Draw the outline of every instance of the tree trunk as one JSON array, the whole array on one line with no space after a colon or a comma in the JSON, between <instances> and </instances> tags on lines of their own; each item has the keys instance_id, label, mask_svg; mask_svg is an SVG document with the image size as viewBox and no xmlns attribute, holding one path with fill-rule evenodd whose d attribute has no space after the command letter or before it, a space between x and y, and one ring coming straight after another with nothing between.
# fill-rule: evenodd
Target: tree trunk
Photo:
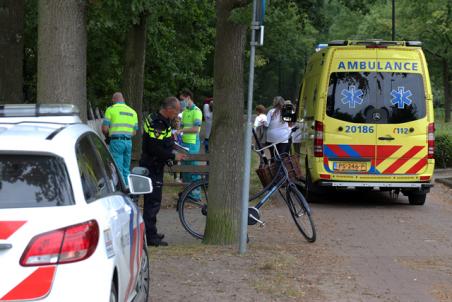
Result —
<instances>
[{"instance_id":1,"label":"tree trunk","mask_svg":"<svg viewBox=\"0 0 452 302\"><path fill-rule=\"evenodd\" d=\"M147 16L144 12L140 17L140 23L132 25L127 34L127 41L125 53L125 61L122 84L122 91L128 104L138 113L139 125L142 125L142 110L143 98L144 76L146 41L146 22ZM132 160L138 160L141 153L142 130L141 127L137 134L133 139L133 149Z\"/></svg>"},{"instance_id":2,"label":"tree trunk","mask_svg":"<svg viewBox=\"0 0 452 302\"><path fill-rule=\"evenodd\" d=\"M38 103L72 103L79 107L82 120L86 120L87 109L86 74L86 68L87 58L86 54L87 42L86 17L86 0L40 0L38 3L38 68L37 99Z\"/></svg>"},{"instance_id":3,"label":"tree trunk","mask_svg":"<svg viewBox=\"0 0 452 302\"><path fill-rule=\"evenodd\" d=\"M204 243L215 244L231 244L238 241L240 218L240 208L244 166L243 157L244 121L244 56L246 32L246 26L232 23L229 19L233 6L242 1L232 0L218 0L216 10L217 14L216 37L214 64L214 97L215 107L213 118L212 133L210 138L211 150L210 156L209 193L209 204Z\"/></svg>"},{"instance_id":4,"label":"tree trunk","mask_svg":"<svg viewBox=\"0 0 452 302\"><path fill-rule=\"evenodd\" d=\"M0 0L0 103L23 103L23 60L24 44L23 40L24 26L24 8L25 4L24 0Z\"/></svg>"},{"instance_id":5,"label":"tree trunk","mask_svg":"<svg viewBox=\"0 0 452 302\"><path fill-rule=\"evenodd\" d=\"M444 104L445 118L445 122L449 122L451 119L451 112L452 102L451 97L452 99L451 90L451 80L449 76L449 66L448 61L445 57L443 60L443 74L444 94Z\"/></svg>"}]
</instances>

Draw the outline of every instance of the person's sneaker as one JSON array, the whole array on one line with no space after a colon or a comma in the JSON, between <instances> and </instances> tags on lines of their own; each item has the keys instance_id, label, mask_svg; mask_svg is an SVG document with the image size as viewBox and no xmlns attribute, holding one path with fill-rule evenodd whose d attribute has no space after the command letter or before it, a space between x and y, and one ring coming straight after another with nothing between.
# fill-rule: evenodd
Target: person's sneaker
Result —
<instances>
[{"instance_id":1,"label":"person's sneaker","mask_svg":"<svg viewBox=\"0 0 452 302\"><path fill-rule=\"evenodd\" d=\"M148 246L156 246L154 247L163 246L168 246L168 243L167 242L160 239L151 239L153 240L149 240L147 243Z\"/></svg>"}]
</instances>

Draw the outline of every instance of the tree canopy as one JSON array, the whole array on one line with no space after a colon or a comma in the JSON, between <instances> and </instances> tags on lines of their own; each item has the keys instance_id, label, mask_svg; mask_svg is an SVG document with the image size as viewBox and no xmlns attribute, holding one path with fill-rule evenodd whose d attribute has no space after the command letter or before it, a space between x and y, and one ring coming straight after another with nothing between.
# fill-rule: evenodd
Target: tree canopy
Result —
<instances>
[{"instance_id":1,"label":"tree canopy","mask_svg":"<svg viewBox=\"0 0 452 302\"><path fill-rule=\"evenodd\" d=\"M122 0L88 1L87 27L88 31L88 65L87 92L89 101L105 107L112 93L120 88L124 69L124 46L128 29L138 22L141 14L146 14L147 20L146 60L144 75L144 110L150 110L162 99L169 95L177 95L181 88L187 87L193 90L198 101L213 94L213 71L216 15L214 0L136 0L130 1ZM264 46L257 49L255 84L255 102L269 105L273 96L280 95L289 99L296 98L307 60L314 51L316 44L338 39L363 39L374 38L391 39L391 0L352 1L338 0L271 0L268 5L265 21L265 33ZM448 82L451 78L452 54L451 46L452 40L451 2L442 0L422 1L396 0L396 37L400 40L423 40L432 80L437 105L444 104L444 62L448 62ZM36 0L26 0L24 65L25 101L33 103L36 99ZM251 9L249 4L244 18L249 23Z\"/></svg>"}]
</instances>

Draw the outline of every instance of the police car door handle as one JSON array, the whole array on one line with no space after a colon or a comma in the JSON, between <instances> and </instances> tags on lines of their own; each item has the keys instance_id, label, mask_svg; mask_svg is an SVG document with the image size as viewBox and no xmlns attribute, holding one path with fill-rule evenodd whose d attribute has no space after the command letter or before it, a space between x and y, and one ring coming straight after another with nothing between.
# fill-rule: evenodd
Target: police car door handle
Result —
<instances>
[{"instance_id":1,"label":"police car door handle","mask_svg":"<svg viewBox=\"0 0 452 302\"><path fill-rule=\"evenodd\" d=\"M394 140L395 138L390 136L387 136L383 137L378 137L379 140Z\"/></svg>"},{"instance_id":2,"label":"police car door handle","mask_svg":"<svg viewBox=\"0 0 452 302\"><path fill-rule=\"evenodd\" d=\"M4 244L0 244L0 250L4 250L13 248L12 247L12 244L7 244L8 243Z\"/></svg>"}]
</instances>

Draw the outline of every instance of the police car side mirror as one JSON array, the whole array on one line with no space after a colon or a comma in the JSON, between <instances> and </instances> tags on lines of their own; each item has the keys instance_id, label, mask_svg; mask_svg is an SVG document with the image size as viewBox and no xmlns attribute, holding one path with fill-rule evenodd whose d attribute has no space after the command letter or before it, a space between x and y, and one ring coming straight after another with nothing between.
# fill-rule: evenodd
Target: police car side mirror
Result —
<instances>
[{"instance_id":1,"label":"police car side mirror","mask_svg":"<svg viewBox=\"0 0 452 302\"><path fill-rule=\"evenodd\" d=\"M135 195L140 195L145 194L152 193L153 190L152 181L150 178L140 175L134 174L129 174L128 178L129 188L130 194Z\"/></svg>"},{"instance_id":2,"label":"police car side mirror","mask_svg":"<svg viewBox=\"0 0 452 302\"><path fill-rule=\"evenodd\" d=\"M134 174L144 176L148 176L149 174L149 170L147 168L138 166L133 168L132 167L131 174Z\"/></svg>"}]
</instances>

